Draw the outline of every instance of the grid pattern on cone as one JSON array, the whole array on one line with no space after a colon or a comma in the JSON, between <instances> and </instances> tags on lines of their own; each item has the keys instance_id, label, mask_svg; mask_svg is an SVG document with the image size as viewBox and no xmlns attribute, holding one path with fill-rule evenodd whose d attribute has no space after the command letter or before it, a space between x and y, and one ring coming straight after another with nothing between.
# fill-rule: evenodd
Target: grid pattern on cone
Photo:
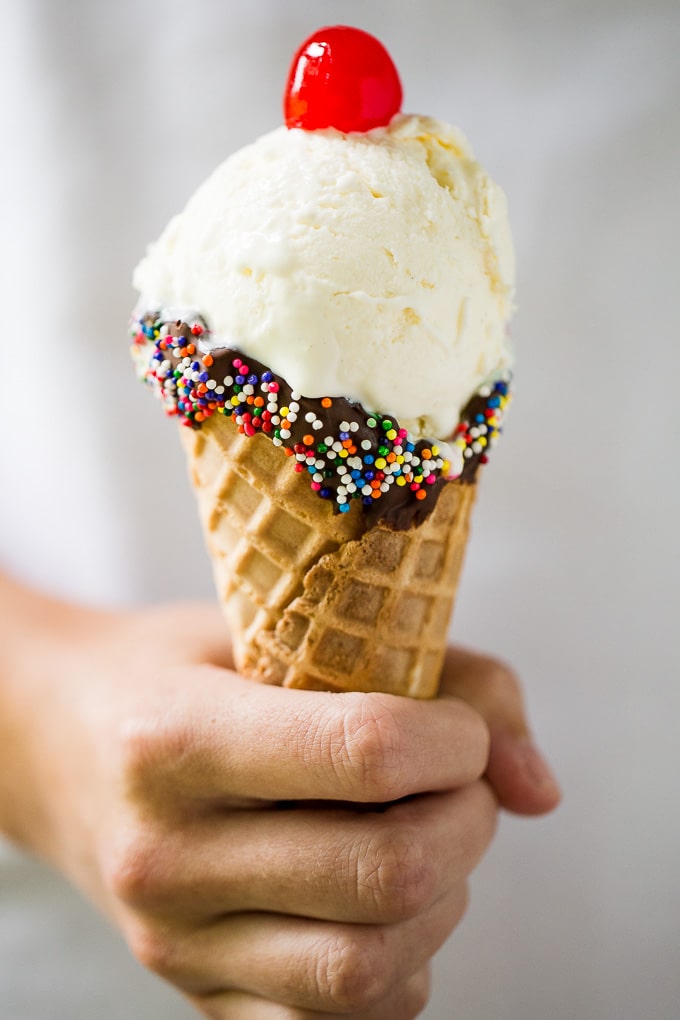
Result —
<instances>
[{"instance_id":1,"label":"grid pattern on cone","mask_svg":"<svg viewBox=\"0 0 680 1020\"><path fill-rule=\"evenodd\" d=\"M468 512L474 496L472 487L451 485L443 489L435 511L419 528L400 532L379 525L324 557L305 576L303 592L285 610L277 626L261 637L260 669L264 679L289 686L341 690L376 690L419 697L435 696L446 642L447 630L468 531Z\"/></svg>"},{"instance_id":2,"label":"grid pattern on cone","mask_svg":"<svg viewBox=\"0 0 680 1020\"><path fill-rule=\"evenodd\" d=\"M367 530L359 508L338 516L308 488L307 479L293 471L290 459L264 436L243 437L230 419L218 415L197 431L182 429L220 598L232 631L237 665L247 675L264 682L309 689L378 690L421 697L436 695L448 625L466 541L475 486L452 483L443 488L433 513L417 528L399 532L381 524Z\"/></svg>"},{"instance_id":3,"label":"grid pattern on cone","mask_svg":"<svg viewBox=\"0 0 680 1020\"><path fill-rule=\"evenodd\" d=\"M197 431L185 428L180 431L190 459L191 476L198 498L200 514L213 565L218 594L232 630L237 661L242 671L251 674L257 663L257 637L274 627L288 603L302 590L302 578L313 563L354 536L364 527L354 515L334 516L293 470L290 459L263 436L246 437L240 434L231 420L220 415ZM324 526L319 529L320 517Z\"/></svg>"}]
</instances>

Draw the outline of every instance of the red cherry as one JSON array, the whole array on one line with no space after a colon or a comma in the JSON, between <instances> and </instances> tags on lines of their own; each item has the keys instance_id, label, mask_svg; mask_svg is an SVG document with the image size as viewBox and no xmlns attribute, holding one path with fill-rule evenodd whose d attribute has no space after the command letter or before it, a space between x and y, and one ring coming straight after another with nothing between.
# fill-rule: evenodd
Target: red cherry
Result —
<instances>
[{"instance_id":1,"label":"red cherry","mask_svg":"<svg viewBox=\"0 0 680 1020\"><path fill-rule=\"evenodd\" d=\"M284 95L284 116L287 127L309 130L335 128L343 132L363 132L386 125L401 110L402 88L396 67L382 43L367 32L349 26L335 26L321 29L308 38L297 51L291 66Z\"/></svg>"}]
</instances>

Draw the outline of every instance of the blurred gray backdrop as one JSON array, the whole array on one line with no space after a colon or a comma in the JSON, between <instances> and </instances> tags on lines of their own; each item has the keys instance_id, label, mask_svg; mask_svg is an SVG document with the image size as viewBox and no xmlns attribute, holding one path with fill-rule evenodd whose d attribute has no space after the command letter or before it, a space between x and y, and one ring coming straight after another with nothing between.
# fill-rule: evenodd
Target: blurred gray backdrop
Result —
<instances>
[{"instance_id":1,"label":"blurred gray backdrop","mask_svg":"<svg viewBox=\"0 0 680 1020\"><path fill-rule=\"evenodd\" d=\"M102 3L5 0L0 59L3 231L0 284L6 326L25 340L27 308L40 327L22 347L38 400L52 406L55 379L73 392L45 430L23 417L22 398L4 373L0 470L8 493L0 511L0 553L19 575L69 595L110 603L212 593L180 450L129 369L126 341L131 266L197 184L231 151L280 123L280 93L291 55L304 36L323 23L354 23L382 37L401 71L408 109L456 122L471 138L479 158L508 192L519 265L516 398L504 440L485 475L452 636L511 660L524 679L535 728L566 788L561 811L541 822L504 818L494 847L475 875L469 917L438 956L428 1020L673 1020L680 1011L680 898L678 574L678 321L680 210L680 6L651 0L334 2L191 0ZM3 1020L188 1020L192 1015L175 994L138 968L115 935L53 875L0 847L0 1015ZM165 556L181 527L193 573ZM44 462L39 479L25 471L39 447ZM45 492L52 492L52 529L44 528ZM109 385L92 388L92 378L104 373Z\"/></svg>"}]
</instances>

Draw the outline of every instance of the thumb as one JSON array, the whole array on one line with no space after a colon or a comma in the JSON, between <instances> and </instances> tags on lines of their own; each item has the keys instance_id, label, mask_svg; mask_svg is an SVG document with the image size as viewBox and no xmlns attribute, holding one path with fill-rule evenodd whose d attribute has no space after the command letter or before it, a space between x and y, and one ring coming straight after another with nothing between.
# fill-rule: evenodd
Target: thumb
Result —
<instances>
[{"instance_id":1,"label":"thumb","mask_svg":"<svg viewBox=\"0 0 680 1020\"><path fill-rule=\"evenodd\" d=\"M561 799L560 789L549 765L534 743L528 723L521 686L514 672L499 661L458 648L450 648L447 653L442 674L440 694L444 697L457 697L468 703L484 718L490 733L490 746L486 778L494 790L502 807L514 813L526 815L542 815L554 809Z\"/></svg>"}]
</instances>

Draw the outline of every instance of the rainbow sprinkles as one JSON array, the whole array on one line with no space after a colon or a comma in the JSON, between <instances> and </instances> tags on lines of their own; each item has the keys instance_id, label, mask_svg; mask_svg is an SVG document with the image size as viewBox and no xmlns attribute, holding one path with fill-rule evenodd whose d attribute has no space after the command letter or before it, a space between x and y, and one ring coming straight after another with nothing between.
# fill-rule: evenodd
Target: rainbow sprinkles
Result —
<instances>
[{"instance_id":1,"label":"rainbow sprinkles","mask_svg":"<svg viewBox=\"0 0 680 1020\"><path fill-rule=\"evenodd\" d=\"M510 399L508 378L501 378L480 389L467 404L451 439L446 444L427 439L417 439L390 416L368 412L359 404L335 395L309 399L293 391L286 381L259 362L231 348L209 349L210 332L203 318L194 315L170 321L157 310L134 315L131 326L133 355L141 378L155 390L167 413L188 427L197 428L217 413L232 418L240 433L253 437L261 432L293 459L296 472L308 472L311 489L321 498L330 502L336 512L348 512L355 501L372 520L384 519L400 529L423 519L433 508L441 485L448 481L472 482L480 464L487 463L488 453L501 433L504 415Z\"/></svg>"}]
</instances>

